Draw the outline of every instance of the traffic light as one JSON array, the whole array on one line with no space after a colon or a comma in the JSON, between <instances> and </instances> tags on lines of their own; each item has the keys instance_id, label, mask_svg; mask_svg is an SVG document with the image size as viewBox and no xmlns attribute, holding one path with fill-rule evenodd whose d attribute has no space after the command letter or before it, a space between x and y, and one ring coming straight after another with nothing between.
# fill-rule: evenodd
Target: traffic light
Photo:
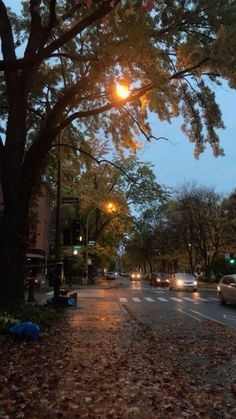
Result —
<instances>
[{"instance_id":1,"label":"traffic light","mask_svg":"<svg viewBox=\"0 0 236 419\"><path fill-rule=\"evenodd\" d=\"M72 246L79 248L83 245L83 238L81 234L81 229L80 220L78 219L74 219L71 226L71 234L72 242Z\"/></svg>"},{"instance_id":2,"label":"traffic light","mask_svg":"<svg viewBox=\"0 0 236 419\"><path fill-rule=\"evenodd\" d=\"M233 254L230 254L229 264L230 263L232 265L236 263L236 260Z\"/></svg>"}]
</instances>

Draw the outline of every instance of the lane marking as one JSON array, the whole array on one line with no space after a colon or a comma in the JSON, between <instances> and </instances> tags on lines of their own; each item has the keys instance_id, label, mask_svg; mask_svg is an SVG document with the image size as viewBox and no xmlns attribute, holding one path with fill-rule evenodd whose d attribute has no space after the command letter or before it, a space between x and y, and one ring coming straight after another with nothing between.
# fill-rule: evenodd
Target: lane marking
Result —
<instances>
[{"instance_id":1,"label":"lane marking","mask_svg":"<svg viewBox=\"0 0 236 419\"><path fill-rule=\"evenodd\" d=\"M158 297L156 298L162 302L167 302L169 301L165 298L161 297Z\"/></svg>"},{"instance_id":2,"label":"lane marking","mask_svg":"<svg viewBox=\"0 0 236 419\"><path fill-rule=\"evenodd\" d=\"M154 302L155 300L153 298L149 297L145 297L145 301L146 300L149 302Z\"/></svg>"},{"instance_id":3,"label":"lane marking","mask_svg":"<svg viewBox=\"0 0 236 419\"><path fill-rule=\"evenodd\" d=\"M224 323L219 320L217 320L200 312L193 310L189 310L194 313L195 313L200 316L206 319L217 323L221 325L230 327L230 325Z\"/></svg>"},{"instance_id":4,"label":"lane marking","mask_svg":"<svg viewBox=\"0 0 236 419\"><path fill-rule=\"evenodd\" d=\"M190 313L187 312L181 309L178 309L176 310L190 317L191 318L192 318L198 321L199 322L203 321L202 320L195 316L190 314Z\"/></svg>"},{"instance_id":5,"label":"lane marking","mask_svg":"<svg viewBox=\"0 0 236 419\"><path fill-rule=\"evenodd\" d=\"M209 297L209 300L216 301L218 301L218 298L213 297Z\"/></svg>"},{"instance_id":6,"label":"lane marking","mask_svg":"<svg viewBox=\"0 0 236 419\"><path fill-rule=\"evenodd\" d=\"M132 300L136 302L141 302L141 300L137 297L133 297Z\"/></svg>"},{"instance_id":7,"label":"lane marking","mask_svg":"<svg viewBox=\"0 0 236 419\"><path fill-rule=\"evenodd\" d=\"M234 320L235 322L236 318L236 315L231 315L223 314L223 317L226 319L230 320Z\"/></svg>"},{"instance_id":8,"label":"lane marking","mask_svg":"<svg viewBox=\"0 0 236 419\"><path fill-rule=\"evenodd\" d=\"M183 300L179 298L174 297L170 297L170 299L178 302L183 302Z\"/></svg>"},{"instance_id":9,"label":"lane marking","mask_svg":"<svg viewBox=\"0 0 236 419\"><path fill-rule=\"evenodd\" d=\"M128 302L127 298L124 297L120 297L120 301L123 302Z\"/></svg>"}]
</instances>

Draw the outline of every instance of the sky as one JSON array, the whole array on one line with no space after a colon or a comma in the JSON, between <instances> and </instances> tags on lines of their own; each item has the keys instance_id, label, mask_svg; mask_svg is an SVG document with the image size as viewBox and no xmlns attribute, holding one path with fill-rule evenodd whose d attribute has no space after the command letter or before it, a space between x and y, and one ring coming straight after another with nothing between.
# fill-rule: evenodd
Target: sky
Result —
<instances>
[{"instance_id":1,"label":"sky","mask_svg":"<svg viewBox=\"0 0 236 419\"><path fill-rule=\"evenodd\" d=\"M214 157L209 146L204 153L200 155L199 160L195 159L193 154L194 148L194 144L189 142L188 138L184 134L181 129L181 118L173 119L171 124L160 122L154 114L150 119L150 123L154 136L159 137L161 136L166 137L171 141L160 140L145 144L143 151L139 152L138 156L140 160L150 162L154 165L153 169L157 177L157 182L162 185L173 188L181 186L184 183L191 181L203 186L212 187L219 193L226 195L230 194L236 187L236 90L231 89L225 82L220 88L218 85L215 91L216 95L216 99L220 106L223 120L226 128L218 131L221 145L224 149L225 157Z\"/></svg>"},{"instance_id":2,"label":"sky","mask_svg":"<svg viewBox=\"0 0 236 419\"><path fill-rule=\"evenodd\" d=\"M236 188L236 90L231 90L225 82L222 87L217 86L215 91L217 100L220 105L226 130L219 130L221 146L224 148L225 156L216 158L213 155L209 147L203 154L201 154L199 160L195 160L193 154L194 146L183 133L180 128L181 124L180 118L172 120L172 124L160 122L156 116L152 115L150 123L154 136L159 137L163 136L168 138L170 142L164 140L156 141L155 140L151 143L145 143L143 151L139 152L138 156L141 161L151 162L159 184L169 187L175 188L189 181L194 181L203 186L212 187L218 192L226 195ZM14 11L19 11L21 2L18 0L6 0L5 4L11 7Z\"/></svg>"}]
</instances>

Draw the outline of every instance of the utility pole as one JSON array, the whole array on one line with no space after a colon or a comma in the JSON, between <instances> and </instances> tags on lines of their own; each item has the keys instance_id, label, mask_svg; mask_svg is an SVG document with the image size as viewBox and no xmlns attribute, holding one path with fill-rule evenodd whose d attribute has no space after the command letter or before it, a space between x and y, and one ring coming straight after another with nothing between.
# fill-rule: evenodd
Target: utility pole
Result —
<instances>
[{"instance_id":1,"label":"utility pole","mask_svg":"<svg viewBox=\"0 0 236 419\"><path fill-rule=\"evenodd\" d=\"M61 269L61 265L60 261L61 247L61 145L60 147L61 141L61 134L59 134L58 137L57 163L57 183L56 206L56 223L55 246L55 260L56 264L55 268L57 272L57 275L55 275L54 286L54 302L59 297L60 293L61 279L61 275L59 275L59 265Z\"/></svg>"}]
</instances>

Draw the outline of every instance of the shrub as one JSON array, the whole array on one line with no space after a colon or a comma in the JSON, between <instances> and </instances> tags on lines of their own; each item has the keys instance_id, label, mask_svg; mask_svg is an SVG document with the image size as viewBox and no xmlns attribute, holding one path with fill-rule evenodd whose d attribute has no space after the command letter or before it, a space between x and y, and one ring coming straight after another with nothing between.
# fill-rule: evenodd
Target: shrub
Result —
<instances>
[{"instance_id":1,"label":"shrub","mask_svg":"<svg viewBox=\"0 0 236 419\"><path fill-rule=\"evenodd\" d=\"M14 315L7 313L0 313L0 333L4 333L8 332L9 328L16 323L26 321L30 321L39 325L42 330L46 329L51 327L54 322L58 319L60 314L62 310L56 310L52 307L44 306L38 306L26 305L21 309Z\"/></svg>"}]
</instances>

